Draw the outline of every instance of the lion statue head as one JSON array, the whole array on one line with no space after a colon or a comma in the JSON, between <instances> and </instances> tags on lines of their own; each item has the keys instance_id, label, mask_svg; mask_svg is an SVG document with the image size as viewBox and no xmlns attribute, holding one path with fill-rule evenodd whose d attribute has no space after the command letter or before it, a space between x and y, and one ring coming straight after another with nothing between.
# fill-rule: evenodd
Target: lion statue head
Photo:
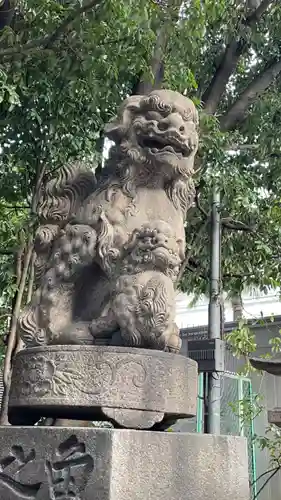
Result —
<instances>
[{"instance_id":1,"label":"lion statue head","mask_svg":"<svg viewBox=\"0 0 281 500\"><path fill-rule=\"evenodd\" d=\"M192 101L177 92L169 90L157 90L152 92L147 96L132 96L126 99L122 105L116 118L105 127L105 135L114 142L124 158L135 164L142 165L157 175L158 171L167 179L174 179L178 177L190 177L193 171L194 158L198 147L198 135L197 131L198 121L198 114Z\"/></svg>"}]
</instances>

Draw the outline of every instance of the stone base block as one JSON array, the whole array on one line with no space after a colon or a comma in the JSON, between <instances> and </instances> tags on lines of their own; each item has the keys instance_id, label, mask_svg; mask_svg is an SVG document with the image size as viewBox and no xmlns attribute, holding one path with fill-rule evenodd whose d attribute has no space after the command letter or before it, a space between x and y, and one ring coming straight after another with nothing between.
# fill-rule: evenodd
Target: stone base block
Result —
<instances>
[{"instance_id":1,"label":"stone base block","mask_svg":"<svg viewBox=\"0 0 281 500\"><path fill-rule=\"evenodd\" d=\"M167 433L147 431L96 429L92 428L18 427L0 427L0 500L19 500L23 499L44 500L67 499L80 500L229 500L249 500L246 441L242 438L181 433Z\"/></svg>"}]
</instances>

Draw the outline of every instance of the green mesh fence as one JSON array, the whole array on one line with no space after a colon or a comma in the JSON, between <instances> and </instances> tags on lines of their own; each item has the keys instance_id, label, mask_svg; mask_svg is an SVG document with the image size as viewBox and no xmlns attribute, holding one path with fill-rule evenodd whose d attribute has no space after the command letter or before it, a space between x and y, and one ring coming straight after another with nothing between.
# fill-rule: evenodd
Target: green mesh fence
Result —
<instances>
[{"instance_id":1,"label":"green mesh fence","mask_svg":"<svg viewBox=\"0 0 281 500\"><path fill-rule=\"evenodd\" d=\"M248 446L249 472L249 482L254 485L251 490L251 499L255 498L256 490L256 469L254 441L254 424L246 422L243 418L242 409L242 405L239 405L239 401L246 400L252 400L252 388L250 379L245 378L229 374L223 374L221 382L221 434L230 435L239 435L247 438ZM232 407L234 403L235 409Z\"/></svg>"},{"instance_id":2,"label":"green mesh fence","mask_svg":"<svg viewBox=\"0 0 281 500\"><path fill-rule=\"evenodd\" d=\"M235 436L240 435L240 428L239 419L231 407L229 403L236 403L239 399L239 388L238 379L226 376L221 377L221 434L227 435L231 435Z\"/></svg>"},{"instance_id":3,"label":"green mesh fence","mask_svg":"<svg viewBox=\"0 0 281 500\"><path fill-rule=\"evenodd\" d=\"M255 498L257 492L256 489L256 468L255 449L255 445L253 440L254 436L254 422L244 422L242 419L242 434L247 438L248 442L248 453L249 467L250 483L253 485L251 491L251 498ZM242 398L253 402L252 386L251 381L246 379L241 379L240 382L241 386Z\"/></svg>"}]
</instances>

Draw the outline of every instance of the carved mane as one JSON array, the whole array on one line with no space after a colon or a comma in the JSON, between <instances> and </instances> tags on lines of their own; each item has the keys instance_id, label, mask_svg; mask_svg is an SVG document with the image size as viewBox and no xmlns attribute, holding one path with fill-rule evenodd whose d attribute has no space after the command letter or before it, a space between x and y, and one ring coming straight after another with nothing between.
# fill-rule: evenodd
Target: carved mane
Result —
<instances>
[{"instance_id":1,"label":"carved mane","mask_svg":"<svg viewBox=\"0 0 281 500\"><path fill-rule=\"evenodd\" d=\"M58 170L56 177L47 182L42 191L38 207L38 215L41 224L36 232L35 241L35 250L36 254L35 271L36 281L40 280L46 269L49 258L52 251L53 245L61 230L74 216L83 203L87 196L93 192L96 186L96 182L94 174L90 167L84 163L80 162L70 162Z\"/></svg>"}]
</instances>

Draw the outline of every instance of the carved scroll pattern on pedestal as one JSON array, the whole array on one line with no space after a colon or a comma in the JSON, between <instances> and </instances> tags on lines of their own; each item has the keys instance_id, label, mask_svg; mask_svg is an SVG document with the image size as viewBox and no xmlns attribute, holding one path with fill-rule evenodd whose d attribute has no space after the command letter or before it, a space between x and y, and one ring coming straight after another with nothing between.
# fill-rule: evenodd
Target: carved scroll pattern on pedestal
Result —
<instances>
[{"instance_id":1,"label":"carved scroll pattern on pedestal","mask_svg":"<svg viewBox=\"0 0 281 500\"><path fill-rule=\"evenodd\" d=\"M106 394L112 387L116 383L120 382L120 378L129 373L130 382L136 389L143 387L147 380L147 372L144 361L136 360L120 360L115 363L106 360L93 362L93 360L76 353L75 363L71 363L71 356L68 358L65 353L61 355L57 355L57 360L51 360L43 355L30 357L26 360L23 355L21 360L18 360L16 370L22 374L18 379L19 383L13 386L13 398L27 397L31 396L43 398L50 396L57 397L70 395L74 387L80 392L92 395Z\"/></svg>"}]
</instances>

